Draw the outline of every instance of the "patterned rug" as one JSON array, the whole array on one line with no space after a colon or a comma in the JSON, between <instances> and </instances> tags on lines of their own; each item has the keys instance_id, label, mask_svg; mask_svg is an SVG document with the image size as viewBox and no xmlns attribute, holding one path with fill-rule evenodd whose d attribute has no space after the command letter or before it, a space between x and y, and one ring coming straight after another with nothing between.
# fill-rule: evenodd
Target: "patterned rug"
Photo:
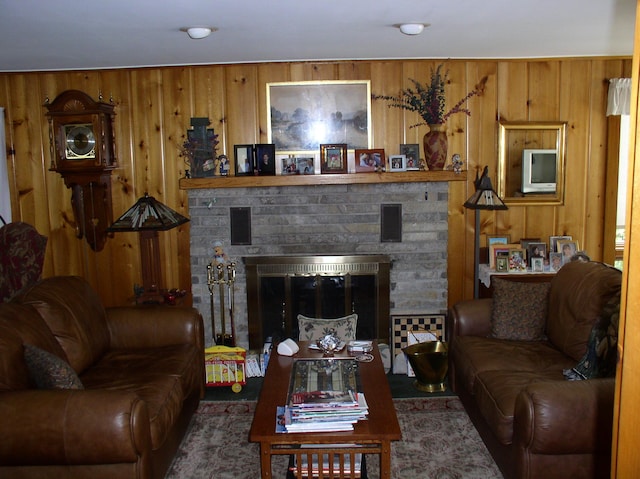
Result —
<instances>
[{"instance_id":1,"label":"patterned rug","mask_svg":"<svg viewBox=\"0 0 640 479\"><path fill-rule=\"evenodd\" d=\"M489 454L456 396L431 398L393 399L403 436L403 440L392 444L392 479L501 479L502 475ZM260 479L260 473L258 444L248 443L248 435L256 403L252 401L209 401L201 403L192 421L190 428L181 445L165 479ZM286 473L287 457L273 457L272 472L274 478L284 478ZM367 456L367 467L369 479L379 479L379 469L378 456Z\"/></svg>"}]
</instances>

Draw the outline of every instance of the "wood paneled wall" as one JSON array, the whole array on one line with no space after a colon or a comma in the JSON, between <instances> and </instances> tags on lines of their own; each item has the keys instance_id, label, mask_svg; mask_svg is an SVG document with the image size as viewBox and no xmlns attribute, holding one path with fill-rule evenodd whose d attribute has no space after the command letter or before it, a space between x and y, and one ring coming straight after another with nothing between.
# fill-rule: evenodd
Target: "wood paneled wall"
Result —
<instances>
[{"instance_id":1,"label":"wood paneled wall","mask_svg":"<svg viewBox=\"0 0 640 479\"><path fill-rule=\"evenodd\" d=\"M70 195L58 173L50 172L49 132L43 105L47 97L52 100L65 89L80 89L97 100L99 94L116 102L116 147L119 167L113 174L114 220L146 192L188 217L187 194L179 189L178 179L184 175L185 164L179 153L192 117L208 117L220 140L220 151L233 156L233 144L267 142L266 82L281 81L370 79L374 94L395 94L413 78L424 81L439 61L417 60L411 61L359 61L250 64L85 71L0 74L0 104L6 108L6 131L13 219L30 223L49 238L44 275L77 274L90 280L108 306L126 303L132 295L134 283L141 283L138 238L134 233L120 233L109 239L103 251L96 253L75 237ZM556 120L568 121L565 202L564 206L514 207L505 212L481 213L481 234L510 233L512 239L572 234L594 259L602 259L603 250L607 123L605 115L608 78L631 75L631 58L585 59L446 61L450 81L446 91L451 104L464 96L485 74L489 77L484 94L468 101L472 116L453 115L447 124L450 154L460 152L470 171L467 182L451 182L449 205L449 304L473 295L473 214L461 206L473 190L474 173L488 165L495 184L497 169L497 120ZM407 128L418 120L414 113L388 108L384 102L372 102L373 146L395 154L400 143L420 143L426 128ZM189 261L189 224L160 234L164 286L190 289L191 280Z\"/></svg>"}]
</instances>

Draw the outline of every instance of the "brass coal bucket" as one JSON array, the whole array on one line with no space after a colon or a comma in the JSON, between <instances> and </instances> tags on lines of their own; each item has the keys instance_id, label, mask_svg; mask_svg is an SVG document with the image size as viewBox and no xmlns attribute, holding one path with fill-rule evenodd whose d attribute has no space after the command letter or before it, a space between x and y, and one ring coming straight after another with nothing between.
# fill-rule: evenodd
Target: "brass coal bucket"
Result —
<instances>
[{"instance_id":1,"label":"brass coal bucket","mask_svg":"<svg viewBox=\"0 0 640 479\"><path fill-rule=\"evenodd\" d=\"M447 343L439 341L431 341L414 344L402 349L407 357L416 375L416 380L413 385L421 391L430 392L441 392L446 390L445 380L448 370L448 347Z\"/></svg>"}]
</instances>

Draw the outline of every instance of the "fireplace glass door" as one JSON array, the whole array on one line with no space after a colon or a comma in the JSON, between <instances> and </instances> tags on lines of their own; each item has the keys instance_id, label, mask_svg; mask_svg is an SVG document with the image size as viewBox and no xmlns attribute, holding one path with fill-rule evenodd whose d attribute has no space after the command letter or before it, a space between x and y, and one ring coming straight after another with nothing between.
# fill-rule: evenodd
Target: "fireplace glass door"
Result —
<instances>
[{"instance_id":1,"label":"fireplace glass door","mask_svg":"<svg viewBox=\"0 0 640 479\"><path fill-rule=\"evenodd\" d=\"M319 318L337 318L353 313L358 313L358 324L356 334L357 339L380 339L388 343L389 337L389 278L390 262L388 256L376 255L354 255L356 256L254 257L245 258L247 277L249 340L250 348L261 348L268 336L275 340L289 337L298 339L297 314Z\"/></svg>"}]
</instances>

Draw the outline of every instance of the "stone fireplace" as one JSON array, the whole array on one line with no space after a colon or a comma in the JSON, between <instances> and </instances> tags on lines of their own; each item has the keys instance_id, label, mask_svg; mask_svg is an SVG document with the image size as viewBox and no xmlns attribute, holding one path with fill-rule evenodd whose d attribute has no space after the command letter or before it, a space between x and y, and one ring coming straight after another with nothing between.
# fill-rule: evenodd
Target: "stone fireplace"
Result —
<instances>
[{"instance_id":1,"label":"stone fireplace","mask_svg":"<svg viewBox=\"0 0 640 479\"><path fill-rule=\"evenodd\" d=\"M257 258L273 256L318 256L383 255L389 258L390 271L388 304L390 315L412 315L439 314L447 311L447 294L448 184L445 180L433 182L368 184L189 189L190 245L193 303L204 317L206 345L212 345L210 294L207 284L207 265L212 261L214 245L220 242L229 261L234 261L237 266L235 286L235 344L249 348L249 331L246 262L256 262ZM401 242L381 242L381 213L382 205L401 205ZM238 207L249 208L251 244L231 245L230 210ZM219 332L219 313L216 309L217 328ZM275 314L281 315L281 306Z\"/></svg>"}]
</instances>

